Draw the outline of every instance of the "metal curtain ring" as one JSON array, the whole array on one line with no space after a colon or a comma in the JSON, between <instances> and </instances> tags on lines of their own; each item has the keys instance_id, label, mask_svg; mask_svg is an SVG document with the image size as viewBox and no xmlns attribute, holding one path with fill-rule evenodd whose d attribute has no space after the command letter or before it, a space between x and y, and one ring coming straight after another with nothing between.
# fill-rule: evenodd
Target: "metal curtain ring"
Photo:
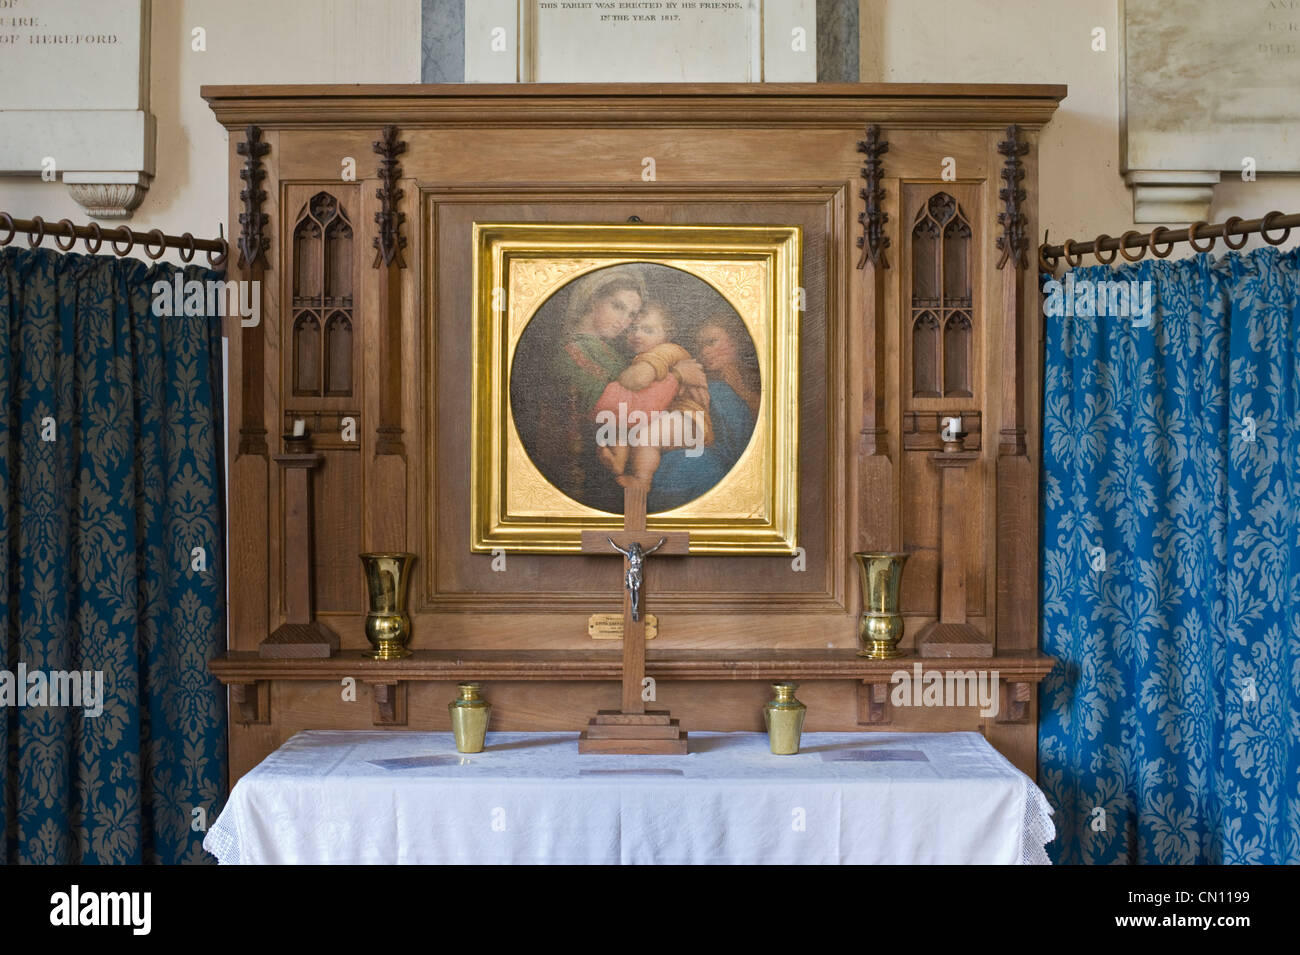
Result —
<instances>
[{"instance_id":1,"label":"metal curtain ring","mask_svg":"<svg viewBox=\"0 0 1300 955\"><path fill-rule=\"evenodd\" d=\"M1153 256L1162 259L1166 258L1172 253L1175 243L1171 239L1162 253L1158 248L1158 243L1164 234L1168 233L1170 230L1162 226L1157 226L1151 232L1148 237L1148 246Z\"/></svg>"},{"instance_id":2,"label":"metal curtain ring","mask_svg":"<svg viewBox=\"0 0 1300 955\"><path fill-rule=\"evenodd\" d=\"M1260 234L1264 241L1269 244L1275 246L1279 245L1285 242L1290 237L1291 228L1287 227L1280 238L1275 239L1268 236L1268 230L1273 228L1272 221L1277 217L1282 216L1281 211L1273 211L1266 214L1261 221Z\"/></svg>"},{"instance_id":3,"label":"metal curtain ring","mask_svg":"<svg viewBox=\"0 0 1300 955\"><path fill-rule=\"evenodd\" d=\"M1043 272L1054 274L1059 261L1059 257L1050 261L1045 251L1047 247L1047 242L1038 247L1038 259L1040 268Z\"/></svg>"},{"instance_id":4,"label":"metal curtain ring","mask_svg":"<svg viewBox=\"0 0 1300 955\"><path fill-rule=\"evenodd\" d=\"M185 245L179 247L179 255L183 263L189 263L193 258L197 251L193 235L186 231L181 237L182 241Z\"/></svg>"},{"instance_id":5,"label":"metal curtain ring","mask_svg":"<svg viewBox=\"0 0 1300 955\"><path fill-rule=\"evenodd\" d=\"M166 251L166 238L161 229L155 228L148 234L150 240L155 240L158 244L158 251L155 253L149 249L148 240L142 243L143 250L150 259L155 261L161 257Z\"/></svg>"},{"instance_id":6,"label":"metal curtain ring","mask_svg":"<svg viewBox=\"0 0 1300 955\"><path fill-rule=\"evenodd\" d=\"M1188 226L1188 241L1193 250L1200 254L1204 254L1213 250L1216 240L1212 235L1209 239L1208 245L1203 248L1196 243L1196 234L1199 229L1208 226L1207 221L1201 220Z\"/></svg>"},{"instance_id":7,"label":"metal curtain ring","mask_svg":"<svg viewBox=\"0 0 1300 955\"><path fill-rule=\"evenodd\" d=\"M1136 262L1142 259L1146 253L1146 248L1141 248L1136 256L1130 255L1127 250L1127 246L1130 238L1136 236L1141 238L1144 234L1136 230L1131 230L1124 233L1120 238L1120 245L1118 251L1126 261L1132 262Z\"/></svg>"},{"instance_id":8,"label":"metal curtain ring","mask_svg":"<svg viewBox=\"0 0 1300 955\"><path fill-rule=\"evenodd\" d=\"M1050 230L1045 230L1043 243L1038 248L1038 258L1041 269L1053 275L1060 260L1059 256L1052 258L1046 255L1046 251L1048 247Z\"/></svg>"},{"instance_id":9,"label":"metal curtain ring","mask_svg":"<svg viewBox=\"0 0 1300 955\"><path fill-rule=\"evenodd\" d=\"M57 232L53 233L54 240L58 249L64 252L70 251L76 244L78 237L76 233L74 224L69 218L64 218L59 221L58 225L64 227L69 240L65 247Z\"/></svg>"},{"instance_id":10,"label":"metal curtain ring","mask_svg":"<svg viewBox=\"0 0 1300 955\"><path fill-rule=\"evenodd\" d=\"M130 229L124 225L114 230L110 238L113 250L118 256L126 256L133 250L135 241ZM126 249L119 249L118 244L119 239L120 240L126 241Z\"/></svg>"},{"instance_id":11,"label":"metal curtain ring","mask_svg":"<svg viewBox=\"0 0 1300 955\"><path fill-rule=\"evenodd\" d=\"M1244 234L1240 235L1238 244L1234 245L1230 238L1230 233L1242 219L1236 216L1232 216L1227 219L1224 224L1223 241L1228 248L1234 250L1239 250L1247 244L1248 240L1248 234Z\"/></svg>"},{"instance_id":12,"label":"metal curtain ring","mask_svg":"<svg viewBox=\"0 0 1300 955\"><path fill-rule=\"evenodd\" d=\"M101 248L103 239L102 230L98 222L92 221L87 228L92 232L94 240L93 247L89 237L84 240L86 248L91 254L97 254Z\"/></svg>"},{"instance_id":13,"label":"metal curtain ring","mask_svg":"<svg viewBox=\"0 0 1300 955\"><path fill-rule=\"evenodd\" d=\"M1072 253L1073 240L1067 239L1063 244L1063 251L1065 260L1068 266L1072 268L1078 268L1082 263L1083 253Z\"/></svg>"},{"instance_id":14,"label":"metal curtain ring","mask_svg":"<svg viewBox=\"0 0 1300 955\"><path fill-rule=\"evenodd\" d=\"M2 240L0 240L0 247L6 246L12 241L16 234L16 230L12 215L6 212L0 212L0 222L3 222L8 231L8 235Z\"/></svg>"},{"instance_id":15,"label":"metal curtain ring","mask_svg":"<svg viewBox=\"0 0 1300 955\"><path fill-rule=\"evenodd\" d=\"M1109 258L1103 258L1102 243L1111 240L1112 237L1104 233L1097 236L1094 240L1094 255L1101 264L1108 265L1114 262L1118 254L1118 250L1111 250Z\"/></svg>"},{"instance_id":16,"label":"metal curtain ring","mask_svg":"<svg viewBox=\"0 0 1300 955\"><path fill-rule=\"evenodd\" d=\"M34 248L38 247L42 244L45 234L45 224L42 216L34 216L32 220L32 229L28 231L27 238L29 247Z\"/></svg>"},{"instance_id":17,"label":"metal curtain ring","mask_svg":"<svg viewBox=\"0 0 1300 955\"><path fill-rule=\"evenodd\" d=\"M222 266L226 261L228 255L229 247L225 239L221 238L219 241L222 247L220 253L215 253L218 257L214 260L214 253L210 251L206 253L207 260L210 267L216 268Z\"/></svg>"}]
</instances>

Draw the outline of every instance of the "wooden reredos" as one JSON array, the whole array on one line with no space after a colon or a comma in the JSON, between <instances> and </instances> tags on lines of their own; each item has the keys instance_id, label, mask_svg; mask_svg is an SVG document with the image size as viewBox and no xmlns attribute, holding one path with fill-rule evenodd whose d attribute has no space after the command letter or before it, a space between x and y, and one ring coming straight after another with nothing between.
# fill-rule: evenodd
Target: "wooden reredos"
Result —
<instances>
[{"instance_id":1,"label":"wooden reredos","mask_svg":"<svg viewBox=\"0 0 1300 955\"><path fill-rule=\"evenodd\" d=\"M204 87L202 93L229 134L229 212L241 253L230 277L262 282L261 325L229 328L230 653L212 664L232 692L232 781L299 729L389 726L446 730L453 682L479 678L494 706L493 729L581 729L590 713L618 702L618 646L588 637L588 615L618 609L617 573L610 561L581 555L509 554L506 574L470 549L471 229L475 221L799 225L803 231L798 530L804 569L782 556L676 558L653 567L658 633L646 662L660 699L689 730L760 729L770 680L796 679L809 712L806 729L977 730L1031 775L1035 764L1036 685L1051 665L1037 650L1040 337L1028 240L1037 231L1038 134L1066 93L1063 86L844 85ZM992 658L924 660L926 668L997 669L1004 701L995 719L966 708L905 708L890 704L890 674L920 660L868 661L855 655L859 596L854 550L904 550L912 554L902 580L908 649L925 626L955 611L992 646ZM361 660L366 602L359 552L408 550L419 556L410 596L414 656L386 663ZM341 653L319 660L259 660L257 646L285 620L287 556L309 547L315 616L341 638ZM282 434L304 419L321 463L310 472L314 532L310 541L286 540ZM960 415L968 464L946 478L936 463L943 418ZM952 481L962 506L942 508L943 481ZM345 677L358 683L355 703L340 691ZM644 157L655 158L655 180L643 180Z\"/></svg>"}]
</instances>

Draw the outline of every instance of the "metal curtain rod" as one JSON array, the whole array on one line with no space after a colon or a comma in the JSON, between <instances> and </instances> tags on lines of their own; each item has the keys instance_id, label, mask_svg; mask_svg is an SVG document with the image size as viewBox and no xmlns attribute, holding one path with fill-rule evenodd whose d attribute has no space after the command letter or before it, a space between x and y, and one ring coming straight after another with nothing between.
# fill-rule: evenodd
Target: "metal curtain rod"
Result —
<instances>
[{"instance_id":1,"label":"metal curtain rod","mask_svg":"<svg viewBox=\"0 0 1300 955\"><path fill-rule=\"evenodd\" d=\"M206 252L209 266L219 267L225 264L228 254L228 246L222 227L218 239L195 239L189 231L178 237L165 234L157 228L146 233L132 231L125 226L105 230L97 223L92 222L89 226L77 226L70 219L64 218L54 225L48 225L39 215L31 219L16 219L6 212L0 212L0 227L8 232L0 235L0 247L7 246L19 232L26 232L28 247L39 247L47 234L53 237L55 244L60 251L69 252L78 240L83 240L88 253L97 254L104 241L108 240L114 253L119 256L129 255L138 241L144 252L152 260L158 260L168 248L178 249L182 262L189 263L198 251Z\"/></svg>"},{"instance_id":2,"label":"metal curtain rod","mask_svg":"<svg viewBox=\"0 0 1300 955\"><path fill-rule=\"evenodd\" d=\"M1245 220L1235 216L1228 218L1224 223L1211 225L1201 220L1184 229L1171 230L1159 225L1149 233L1130 230L1117 239L1103 234L1090 241L1079 243L1069 240L1060 245L1048 245L1046 232L1044 242L1039 248L1039 265L1045 272L1053 273L1063 256L1070 267L1079 267L1084 254L1093 254L1102 265L1114 262L1117 254L1132 263L1141 260L1149 249L1156 258L1167 258L1176 242L1189 242L1197 253L1212 251L1216 239L1221 237L1229 249L1238 250L1246 244L1247 236L1257 233L1270 245L1279 245L1288 240L1292 228L1300 226L1300 214L1285 215L1274 210L1259 219ZM1284 229L1280 237L1269 236L1269 230ZM1235 245L1229 237L1233 235L1242 237ZM1130 255L1127 249L1139 249L1138 255ZM1207 239L1209 243L1202 247L1197 241ZM1105 259L1101 253L1109 251L1111 256Z\"/></svg>"}]
</instances>

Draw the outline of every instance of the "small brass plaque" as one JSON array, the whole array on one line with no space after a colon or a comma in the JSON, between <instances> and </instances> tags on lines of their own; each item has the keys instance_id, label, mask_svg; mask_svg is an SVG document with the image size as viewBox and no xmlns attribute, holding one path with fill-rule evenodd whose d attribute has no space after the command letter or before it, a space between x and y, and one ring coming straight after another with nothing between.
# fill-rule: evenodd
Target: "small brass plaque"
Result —
<instances>
[{"instance_id":1,"label":"small brass plaque","mask_svg":"<svg viewBox=\"0 0 1300 955\"><path fill-rule=\"evenodd\" d=\"M594 639L603 639L621 640L623 635L623 621L622 614L608 613L599 613L589 616L588 627L589 636ZM647 641L654 638L657 634L657 616L653 614L647 614L645 618L645 637Z\"/></svg>"}]
</instances>

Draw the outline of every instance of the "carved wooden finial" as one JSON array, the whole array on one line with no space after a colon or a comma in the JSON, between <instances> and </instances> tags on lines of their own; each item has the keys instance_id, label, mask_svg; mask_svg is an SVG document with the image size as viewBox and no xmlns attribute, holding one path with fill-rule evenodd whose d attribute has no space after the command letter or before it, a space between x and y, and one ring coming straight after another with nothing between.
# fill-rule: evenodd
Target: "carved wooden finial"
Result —
<instances>
[{"instance_id":1,"label":"carved wooden finial","mask_svg":"<svg viewBox=\"0 0 1300 955\"><path fill-rule=\"evenodd\" d=\"M246 184L239 194L245 210L238 215L241 232L238 242L239 254L238 266L242 269L250 269L256 266L267 267L265 252L270 243L269 236L263 235L262 229L267 225L269 217L260 210L267 193L260 186L266 175L261 159L270 152L270 145L262 140L262 130L254 125L248 125L245 129L245 140L236 145L237 154L245 158L244 166L240 171L240 177Z\"/></svg>"},{"instance_id":2,"label":"carved wooden finial","mask_svg":"<svg viewBox=\"0 0 1300 955\"><path fill-rule=\"evenodd\" d=\"M381 210L375 214L375 221L378 226L378 235L372 240L377 253L372 267L395 265L399 268L406 268L401 250L406 246L406 239L401 234L401 228L407 216L396 208L404 193L396 184L402 173L397 157L406 151L407 143L397 139L397 127L393 125L383 127L382 140L373 142L373 151L382 158L377 172L382 184L375 192L381 203Z\"/></svg>"},{"instance_id":3,"label":"carved wooden finial","mask_svg":"<svg viewBox=\"0 0 1300 955\"><path fill-rule=\"evenodd\" d=\"M1020 186L1025 174L1020 158L1029 152L1029 144L1020 141L1018 126L1012 125L1007 128L1007 139L998 143L998 150L1005 158L1001 176L1005 186L999 190L999 197L1004 203L1004 211L999 213L997 218L1003 232L995 244L1003 253L996 267L1002 270L1008 261L1013 261L1015 269L1022 270L1028 268L1027 250L1029 245L1029 237L1027 231L1027 218L1021 210L1021 204L1026 198L1026 191Z\"/></svg>"},{"instance_id":4,"label":"carved wooden finial","mask_svg":"<svg viewBox=\"0 0 1300 955\"><path fill-rule=\"evenodd\" d=\"M857 264L858 269L865 268L868 261L881 268L890 268L884 250L891 245L884 228L888 218L881 205L885 192L881 182L883 165L880 157L889 150L889 144L880 137L880 126L874 124L866 126L866 139L857 143L857 150L867 157L860 173L865 184L858 195L866 202L866 210L857 217L862 227L862 235L857 238L857 246L864 251Z\"/></svg>"}]
</instances>

